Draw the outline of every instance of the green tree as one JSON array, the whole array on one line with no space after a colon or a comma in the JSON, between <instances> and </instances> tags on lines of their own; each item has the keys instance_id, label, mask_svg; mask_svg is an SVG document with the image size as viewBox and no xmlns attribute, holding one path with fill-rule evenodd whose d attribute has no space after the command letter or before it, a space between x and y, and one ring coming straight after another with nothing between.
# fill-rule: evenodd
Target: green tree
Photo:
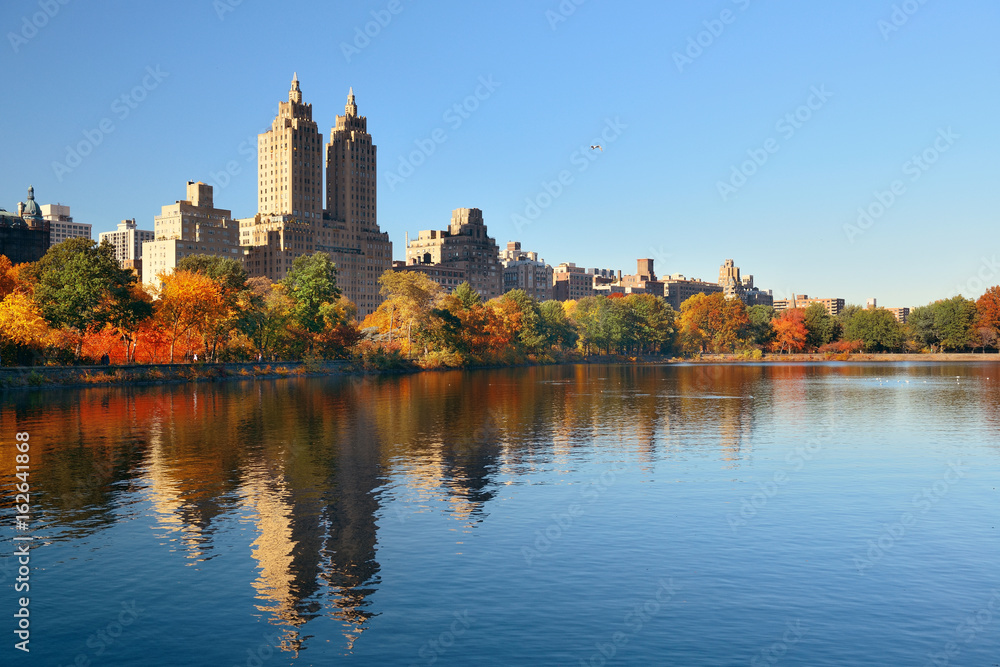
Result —
<instances>
[{"instance_id":1,"label":"green tree","mask_svg":"<svg viewBox=\"0 0 1000 667\"><path fill-rule=\"evenodd\" d=\"M807 329L806 346L813 348L818 348L823 345L838 340L842 333L842 325L840 321L829 313L823 305L818 303L814 303L805 309L804 316L804 322Z\"/></svg>"},{"instance_id":2,"label":"green tree","mask_svg":"<svg viewBox=\"0 0 1000 667\"><path fill-rule=\"evenodd\" d=\"M542 329L544 333L546 344L550 347L556 347L570 350L576 346L579 336L574 327L572 321L568 318L561 302L554 300L550 300L542 303L539 308L542 321Z\"/></svg>"},{"instance_id":3,"label":"green tree","mask_svg":"<svg viewBox=\"0 0 1000 667\"><path fill-rule=\"evenodd\" d=\"M337 300L342 295L336 283L337 269L327 253L317 252L311 255L303 255L296 258L286 277L281 282L292 302L291 316L296 325L311 333L320 333L326 324L321 311L323 305Z\"/></svg>"},{"instance_id":4,"label":"green tree","mask_svg":"<svg viewBox=\"0 0 1000 667\"><path fill-rule=\"evenodd\" d=\"M148 317L146 306L130 305L138 294L134 288L138 280L132 271L121 268L116 260L114 247L106 240L99 245L90 239L74 238L53 246L42 258L27 270L28 279L34 284L34 298L46 320L54 327L63 327L71 330L79 336L75 355L79 358L83 332L103 329L107 325L129 328L136 318Z\"/></svg>"},{"instance_id":5,"label":"green tree","mask_svg":"<svg viewBox=\"0 0 1000 667\"><path fill-rule=\"evenodd\" d=\"M775 332L773 322L776 315L776 311L772 306L762 305L755 305L748 308L747 312L749 321L749 335L752 342L756 345L767 348L775 341Z\"/></svg>"},{"instance_id":6,"label":"green tree","mask_svg":"<svg viewBox=\"0 0 1000 667\"><path fill-rule=\"evenodd\" d=\"M975 302L959 295L952 298L935 302L932 306L934 310L934 329L939 338L941 350L956 349L962 349L970 345L973 339L973 327L975 323L977 314Z\"/></svg>"},{"instance_id":7,"label":"green tree","mask_svg":"<svg viewBox=\"0 0 1000 667\"><path fill-rule=\"evenodd\" d=\"M481 295L473 289L468 281L464 281L454 290L452 294L459 302L464 310L471 310L474 306L479 305L482 301Z\"/></svg>"},{"instance_id":8,"label":"green tree","mask_svg":"<svg viewBox=\"0 0 1000 667\"><path fill-rule=\"evenodd\" d=\"M859 310L848 320L844 331L844 339L860 341L866 351L888 351L897 350L901 348L905 339L903 328L893 314L884 308Z\"/></svg>"},{"instance_id":9,"label":"green tree","mask_svg":"<svg viewBox=\"0 0 1000 667\"><path fill-rule=\"evenodd\" d=\"M940 340L935 325L935 309L933 304L912 309L907 319L907 327L910 337L920 345L929 348L933 353Z\"/></svg>"}]
</instances>

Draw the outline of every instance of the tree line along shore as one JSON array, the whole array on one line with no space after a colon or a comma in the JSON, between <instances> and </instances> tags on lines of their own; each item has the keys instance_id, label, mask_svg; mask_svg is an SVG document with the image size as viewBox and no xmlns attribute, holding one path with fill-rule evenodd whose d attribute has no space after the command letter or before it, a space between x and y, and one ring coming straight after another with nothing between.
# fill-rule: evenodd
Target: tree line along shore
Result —
<instances>
[{"instance_id":1,"label":"tree line along shore","mask_svg":"<svg viewBox=\"0 0 1000 667\"><path fill-rule=\"evenodd\" d=\"M0 254L0 366L162 365L184 362L213 364L299 362L308 366L331 360L347 361L359 370L455 368L583 361L606 356L632 361L647 356L681 359L716 358L730 360L789 359L807 352L823 359L906 353L924 358L1000 349L1000 287L992 287L975 300L957 296L912 309L905 325L888 310L850 305L835 317L819 304L777 312L769 306L750 306L718 294L692 296L675 312L663 298L647 294L586 297L575 301L538 301L520 289L486 301L465 282L450 293L421 273L386 271L379 279L384 303L359 323L355 306L339 293L336 267L323 252L297 258L285 279L250 278L238 260L204 255L187 257L154 288L140 284L133 272L119 267L110 244L73 238L55 246L38 262L14 265Z\"/></svg>"}]
</instances>

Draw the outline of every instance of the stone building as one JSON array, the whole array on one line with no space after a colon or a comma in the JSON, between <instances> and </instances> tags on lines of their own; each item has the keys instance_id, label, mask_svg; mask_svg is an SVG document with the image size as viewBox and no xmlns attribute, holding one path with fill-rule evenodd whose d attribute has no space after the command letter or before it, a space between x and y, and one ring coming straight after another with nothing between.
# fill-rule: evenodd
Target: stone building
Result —
<instances>
[{"instance_id":1,"label":"stone building","mask_svg":"<svg viewBox=\"0 0 1000 667\"><path fill-rule=\"evenodd\" d=\"M187 183L187 198L161 207L161 215L154 217L154 240L144 242L142 246L142 283L156 286L160 274L170 274L184 257L201 254L232 258L240 262L239 222L232 218L231 210L214 208L213 187L202 182L188 182Z\"/></svg>"},{"instance_id":2,"label":"stone building","mask_svg":"<svg viewBox=\"0 0 1000 667\"><path fill-rule=\"evenodd\" d=\"M155 232L151 230L139 230L135 219L121 221L118 225L117 230L112 232L103 232L99 234L99 243L108 240L115 248L115 254L120 266L131 268L142 265L135 263L142 258L142 243L155 240Z\"/></svg>"},{"instance_id":3,"label":"stone building","mask_svg":"<svg viewBox=\"0 0 1000 667\"><path fill-rule=\"evenodd\" d=\"M4 255L14 264L37 261L45 254L50 246L50 221L44 219L38 206L34 200L34 189L29 185L27 202L19 202L17 215L0 208L0 255Z\"/></svg>"},{"instance_id":4,"label":"stone building","mask_svg":"<svg viewBox=\"0 0 1000 667\"><path fill-rule=\"evenodd\" d=\"M417 239L408 241L406 251L406 265L439 265L444 268L457 268L465 271L469 284L486 300L500 296L503 292L503 269L499 257L499 250L495 240L488 235L481 210L476 208L460 208L453 211L449 228L443 231L433 230L420 231Z\"/></svg>"},{"instance_id":5,"label":"stone building","mask_svg":"<svg viewBox=\"0 0 1000 667\"><path fill-rule=\"evenodd\" d=\"M553 299L553 271L552 267L539 258L537 252L522 251L520 242L509 242L501 255L501 263L503 267L503 289L504 293L514 290L520 289L541 302Z\"/></svg>"},{"instance_id":6,"label":"stone building","mask_svg":"<svg viewBox=\"0 0 1000 667\"><path fill-rule=\"evenodd\" d=\"M50 238L50 246L54 245L71 238L92 238L92 224L74 222L70 212L70 206L56 204L41 204L41 213L43 218L50 222L51 233Z\"/></svg>"},{"instance_id":7,"label":"stone building","mask_svg":"<svg viewBox=\"0 0 1000 667\"><path fill-rule=\"evenodd\" d=\"M716 283L711 283L693 278L689 279L681 274L675 274L662 278L665 288L665 298L674 310L679 312L684 301L695 295L702 293L708 295L724 292L722 286Z\"/></svg>"},{"instance_id":8,"label":"stone building","mask_svg":"<svg viewBox=\"0 0 1000 667\"><path fill-rule=\"evenodd\" d=\"M316 242L317 250L328 252L338 268L338 285L346 297L357 305L359 319L376 310L382 300L378 278L392 267L392 245L387 233L381 231L377 222L377 148L367 130L367 117L359 115L352 87L349 92L344 115L336 117L326 149L326 210L322 224L317 231Z\"/></svg>"},{"instance_id":9,"label":"stone building","mask_svg":"<svg viewBox=\"0 0 1000 667\"><path fill-rule=\"evenodd\" d=\"M312 115L312 105L303 103L297 74L293 78L287 102L280 102L278 114L268 131L258 136L258 214L240 221L240 235L247 271L252 276L265 276L275 281L283 279L298 256L319 251L327 253L338 269L337 283L343 294L357 306L359 319L374 311L380 303L378 277L391 267L392 248L388 237L377 225L376 148L367 129L367 118L358 115L353 89L349 93L344 115L336 117L329 141L325 146ZM323 207L323 162L326 166L326 199Z\"/></svg>"},{"instance_id":10,"label":"stone building","mask_svg":"<svg viewBox=\"0 0 1000 667\"><path fill-rule=\"evenodd\" d=\"M754 286L754 275L741 276L740 268L735 266L734 260L726 259L720 268L718 284L723 288L723 292L727 299L739 298L749 307L755 305L773 305L773 295L770 290L764 291Z\"/></svg>"}]
</instances>

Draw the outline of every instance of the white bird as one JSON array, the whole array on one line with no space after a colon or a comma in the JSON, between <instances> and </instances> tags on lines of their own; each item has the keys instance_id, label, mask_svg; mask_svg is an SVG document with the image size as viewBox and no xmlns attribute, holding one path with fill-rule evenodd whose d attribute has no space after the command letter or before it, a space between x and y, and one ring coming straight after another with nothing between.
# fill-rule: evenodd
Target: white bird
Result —
<instances>
[{"instance_id":1,"label":"white bird","mask_svg":"<svg viewBox=\"0 0 1000 667\"><path fill-rule=\"evenodd\" d=\"M603 149L602 146L598 145L592 145L590 146L591 150L598 149L603 153Z\"/></svg>"}]
</instances>

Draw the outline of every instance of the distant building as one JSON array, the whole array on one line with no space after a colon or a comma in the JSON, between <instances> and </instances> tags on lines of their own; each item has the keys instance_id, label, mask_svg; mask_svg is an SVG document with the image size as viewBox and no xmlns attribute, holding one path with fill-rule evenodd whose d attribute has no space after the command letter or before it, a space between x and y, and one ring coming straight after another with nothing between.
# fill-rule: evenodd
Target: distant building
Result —
<instances>
[{"instance_id":1,"label":"distant building","mask_svg":"<svg viewBox=\"0 0 1000 667\"><path fill-rule=\"evenodd\" d=\"M463 270L472 288L486 300L500 296L503 292L503 268L500 262L498 247L495 240L488 235L481 210L476 208L461 208L453 210L450 227L445 231L431 230L420 231L417 239L408 241L406 251L406 265L436 265L446 269Z\"/></svg>"},{"instance_id":2,"label":"distant building","mask_svg":"<svg viewBox=\"0 0 1000 667\"><path fill-rule=\"evenodd\" d=\"M536 252L521 251L521 242L509 242L501 255L501 263L503 267L503 293L518 289L522 290L541 302L553 299L553 268L538 257Z\"/></svg>"},{"instance_id":3,"label":"distant building","mask_svg":"<svg viewBox=\"0 0 1000 667\"><path fill-rule=\"evenodd\" d=\"M232 218L231 210L214 208L213 187L202 182L189 182L187 184L187 198L162 207L161 214L154 219L154 240L143 242L141 258L142 282L151 285L157 284L159 274L170 274L184 257L200 254L231 258L238 261L242 259L239 241L239 223Z\"/></svg>"},{"instance_id":4,"label":"distant building","mask_svg":"<svg viewBox=\"0 0 1000 667\"><path fill-rule=\"evenodd\" d=\"M674 310L679 312L682 304L691 297L702 293L708 295L724 292L722 286L716 283L711 283L693 278L689 279L681 274L673 274L662 279L666 293L664 297Z\"/></svg>"},{"instance_id":5,"label":"distant building","mask_svg":"<svg viewBox=\"0 0 1000 667\"><path fill-rule=\"evenodd\" d=\"M70 214L70 206L58 204L41 204L41 213L43 218L50 222L51 236L49 245L55 245L70 238L92 238L92 224L74 222Z\"/></svg>"},{"instance_id":6,"label":"distant building","mask_svg":"<svg viewBox=\"0 0 1000 667\"><path fill-rule=\"evenodd\" d=\"M0 254L4 255L14 264L37 261L45 254L50 246L50 222L44 219L34 199L33 187L29 186L27 202L19 202L16 216L0 208Z\"/></svg>"},{"instance_id":7,"label":"distant building","mask_svg":"<svg viewBox=\"0 0 1000 667\"><path fill-rule=\"evenodd\" d=\"M407 265L404 261L393 261L392 270L422 273L443 288L449 295L457 287L467 280L466 270L456 267L450 267L442 265L428 264Z\"/></svg>"},{"instance_id":8,"label":"distant building","mask_svg":"<svg viewBox=\"0 0 1000 667\"><path fill-rule=\"evenodd\" d=\"M155 240L154 230L139 230L135 219L121 221L118 225L117 230L112 232L103 232L99 234L99 241L108 240L115 248L116 259L124 269L128 261L128 268L135 268L135 260L140 260L142 256L142 243Z\"/></svg>"},{"instance_id":9,"label":"distant building","mask_svg":"<svg viewBox=\"0 0 1000 667\"><path fill-rule=\"evenodd\" d=\"M656 296L665 297L665 286L663 282L657 279L654 270L654 259L643 258L637 260L637 274L622 276L619 282L624 289L626 294L631 293L644 293L651 294Z\"/></svg>"},{"instance_id":10,"label":"distant building","mask_svg":"<svg viewBox=\"0 0 1000 667\"><path fill-rule=\"evenodd\" d=\"M780 312L784 310L797 308L804 309L815 303L822 304L829 314L836 316L842 312L845 306L845 300L841 298L811 298L806 295L796 295L791 299L775 300L773 304L775 310Z\"/></svg>"},{"instance_id":11,"label":"distant building","mask_svg":"<svg viewBox=\"0 0 1000 667\"><path fill-rule=\"evenodd\" d=\"M737 298L743 301L748 307L756 305L764 305L769 306L773 305L773 295L770 290L764 291L754 286L754 275L741 276L740 268L736 266L733 259L726 259L720 269L718 283L722 288L727 299Z\"/></svg>"},{"instance_id":12,"label":"distant building","mask_svg":"<svg viewBox=\"0 0 1000 667\"><path fill-rule=\"evenodd\" d=\"M901 308L886 308L889 312L893 314L899 323L903 324L907 323L910 312L910 308L906 307Z\"/></svg>"},{"instance_id":13,"label":"distant building","mask_svg":"<svg viewBox=\"0 0 1000 667\"><path fill-rule=\"evenodd\" d=\"M575 263L562 263L553 269L553 299L560 301L573 301L590 296L595 296L594 283L595 275L582 267L578 267Z\"/></svg>"}]
</instances>

